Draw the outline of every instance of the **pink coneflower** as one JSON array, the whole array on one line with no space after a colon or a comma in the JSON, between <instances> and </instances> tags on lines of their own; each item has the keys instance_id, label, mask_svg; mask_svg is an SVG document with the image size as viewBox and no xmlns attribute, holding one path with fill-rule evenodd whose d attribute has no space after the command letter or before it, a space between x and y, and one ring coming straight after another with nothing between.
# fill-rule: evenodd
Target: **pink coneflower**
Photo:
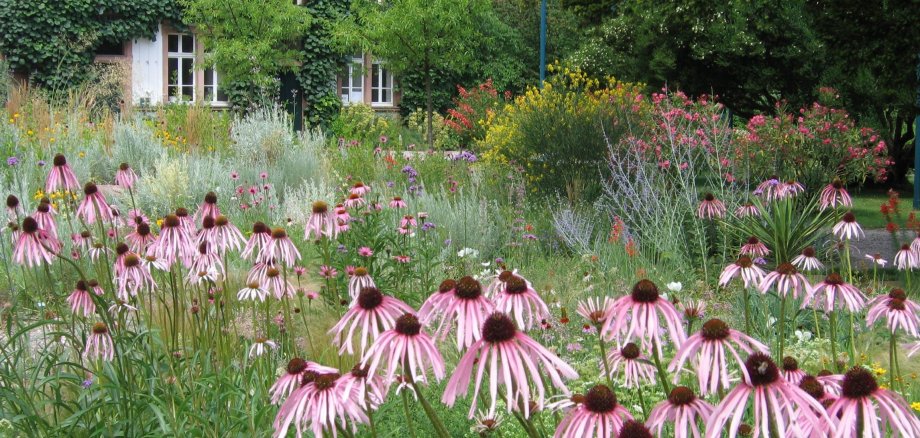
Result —
<instances>
[{"instance_id":1,"label":"pink coneflower","mask_svg":"<svg viewBox=\"0 0 920 438\"><path fill-rule=\"evenodd\" d=\"M279 270L275 268L268 268L265 275L264 288L276 298L280 300L285 297L289 298L294 296L295 289L288 281L284 279Z\"/></svg>"},{"instance_id":2,"label":"pink coneflower","mask_svg":"<svg viewBox=\"0 0 920 438\"><path fill-rule=\"evenodd\" d=\"M706 438L719 438L727 431L730 438L737 436L741 425L740 420L748 408L749 399L753 396L753 430L763 437L772 436L783 437L792 432L794 437L801 435L800 428L809 426L813 432L826 435L835 431L835 423L824 411L822 405L800 388L789 383L781 377L776 365L765 353L755 353L749 356L742 369L744 380L730 391L714 409L707 421Z\"/></svg>"},{"instance_id":3,"label":"pink coneflower","mask_svg":"<svg viewBox=\"0 0 920 438\"><path fill-rule=\"evenodd\" d=\"M360 247L357 251L358 255L364 257L369 257L373 256L374 253L372 249L368 247L364 246L365 247Z\"/></svg>"},{"instance_id":4,"label":"pink coneflower","mask_svg":"<svg viewBox=\"0 0 920 438\"><path fill-rule=\"evenodd\" d=\"M734 278L740 275L745 287L757 286L761 283L766 274L761 268L754 264L751 258L747 256L740 256L737 261L727 266L719 276L719 286L725 286Z\"/></svg>"},{"instance_id":5,"label":"pink coneflower","mask_svg":"<svg viewBox=\"0 0 920 438\"><path fill-rule=\"evenodd\" d=\"M340 232L348 231L349 226L350 221L351 223L351 216L343 204L338 204L333 210L333 214L335 222Z\"/></svg>"},{"instance_id":6,"label":"pink coneflower","mask_svg":"<svg viewBox=\"0 0 920 438\"><path fill-rule=\"evenodd\" d=\"M380 366L386 367L384 374L387 381L392 381L398 367L402 367L403 374L408 374L412 380L426 382L429 368L437 381L443 380L445 373L445 366L444 361L431 337L422 330L422 326L416 316L410 313L405 313L397 319L393 328L385 331L373 342L362 358L362 366L367 366L369 374L374 375Z\"/></svg>"},{"instance_id":7,"label":"pink coneflower","mask_svg":"<svg viewBox=\"0 0 920 438\"><path fill-rule=\"evenodd\" d=\"M350 190L350 194L357 194L355 195L363 196L371 191L371 187L366 185L362 181L358 181L353 184Z\"/></svg>"},{"instance_id":8,"label":"pink coneflower","mask_svg":"<svg viewBox=\"0 0 920 438\"><path fill-rule=\"evenodd\" d=\"M362 206L367 204L366 200L359 195L352 193L345 200L344 204L346 208L353 208Z\"/></svg>"},{"instance_id":9,"label":"pink coneflower","mask_svg":"<svg viewBox=\"0 0 920 438\"><path fill-rule=\"evenodd\" d=\"M76 213L77 216L84 219L87 224L93 224L98 219L104 221L109 221L113 219L112 208L109 206L104 197L99 191L97 186L92 182L88 182L84 188L84 192L85 196L78 206Z\"/></svg>"},{"instance_id":10,"label":"pink coneflower","mask_svg":"<svg viewBox=\"0 0 920 438\"><path fill-rule=\"evenodd\" d=\"M13 253L13 260L18 264L23 264L29 267L37 266L43 263L51 264L54 258L55 253L59 252L61 246L59 241L50 237L46 231L39 228L37 221L31 217L28 216L23 219L22 224L21 231L15 239L15 243Z\"/></svg>"},{"instance_id":11,"label":"pink coneflower","mask_svg":"<svg viewBox=\"0 0 920 438\"><path fill-rule=\"evenodd\" d=\"M578 379L578 373L564 361L523 333L519 331L512 319L498 311L488 316L483 323L481 329L482 337L471 345L458 363L444 391L442 402L449 406L453 406L458 396L467 395L475 367L476 369L475 385L469 415L471 419L475 413L480 388L484 385L483 377L488 374L490 394L490 403L489 414L494 414L500 385L506 388L506 403L509 413L514 406L522 407L524 418L530 417L530 402L535 401L538 408L543 409L546 395L542 375L548 375L554 386L564 392L569 393L562 379ZM536 388L537 395L531 393L531 386ZM538 372L538 365L542 365L543 373ZM485 373L488 366L489 373Z\"/></svg>"},{"instance_id":12,"label":"pink coneflower","mask_svg":"<svg viewBox=\"0 0 920 438\"><path fill-rule=\"evenodd\" d=\"M12 194L8 196L6 201L8 220L11 221L17 221L22 209L19 198Z\"/></svg>"},{"instance_id":13,"label":"pink coneflower","mask_svg":"<svg viewBox=\"0 0 920 438\"><path fill-rule=\"evenodd\" d=\"M583 402L577 405L566 414L557 427L554 434L554 438L582 437L611 437L619 435L621 429L624 425L624 421L633 419L632 415L622 406L618 404L616 394L606 385L599 384L588 390L583 397Z\"/></svg>"},{"instance_id":14,"label":"pink coneflower","mask_svg":"<svg viewBox=\"0 0 920 438\"><path fill-rule=\"evenodd\" d=\"M194 255L195 249L193 241L186 228L181 225L181 221L177 215L168 215L163 219L160 235L156 241L148 247L148 252L158 259L164 260L167 265L171 266L178 258L185 266L189 266Z\"/></svg>"},{"instance_id":15,"label":"pink coneflower","mask_svg":"<svg viewBox=\"0 0 920 438\"><path fill-rule=\"evenodd\" d=\"M425 324L431 324L433 320L439 317L443 311L447 308L449 301L453 299L453 295L456 289L457 283L454 279L445 279L439 286L438 290L427 298L420 308L418 315L420 320Z\"/></svg>"},{"instance_id":16,"label":"pink coneflower","mask_svg":"<svg viewBox=\"0 0 920 438\"><path fill-rule=\"evenodd\" d=\"M894 257L894 264L898 270L911 270L918 267L918 258L916 253L910 249L910 245L904 244Z\"/></svg>"},{"instance_id":17,"label":"pink coneflower","mask_svg":"<svg viewBox=\"0 0 920 438\"><path fill-rule=\"evenodd\" d=\"M199 206L198 210L195 212L193 220L199 222L207 217L215 218L220 215L220 210L217 204L218 199L216 194L212 191L205 194L203 201Z\"/></svg>"},{"instance_id":18,"label":"pink coneflower","mask_svg":"<svg viewBox=\"0 0 920 438\"><path fill-rule=\"evenodd\" d=\"M93 279L91 279L87 281L87 285L89 286L89 291L90 291L94 293L98 296L100 296L104 295L104 291L97 280Z\"/></svg>"},{"instance_id":19,"label":"pink coneflower","mask_svg":"<svg viewBox=\"0 0 920 438\"><path fill-rule=\"evenodd\" d=\"M55 240L59 239L56 223L54 219L54 215L52 212L50 204L44 202L40 202L35 212L32 216L38 224L39 228L47 232L50 237Z\"/></svg>"},{"instance_id":20,"label":"pink coneflower","mask_svg":"<svg viewBox=\"0 0 920 438\"><path fill-rule=\"evenodd\" d=\"M920 233L918 233L916 237L912 240L910 246L911 250L918 254L920 254Z\"/></svg>"},{"instance_id":21,"label":"pink coneflower","mask_svg":"<svg viewBox=\"0 0 920 438\"><path fill-rule=\"evenodd\" d=\"M880 387L870 371L860 367L855 367L845 374L842 385L841 396L826 410L830 417L839 419L834 437L842 437L860 436L864 437L907 436L920 436L920 423L908 404L901 396L894 392Z\"/></svg>"},{"instance_id":22,"label":"pink coneflower","mask_svg":"<svg viewBox=\"0 0 920 438\"><path fill-rule=\"evenodd\" d=\"M847 207L852 207L852 198L848 193L840 179L835 178L833 182L824 187L820 194L820 208L822 211L828 208Z\"/></svg>"},{"instance_id":23,"label":"pink coneflower","mask_svg":"<svg viewBox=\"0 0 920 438\"><path fill-rule=\"evenodd\" d=\"M662 319L672 342L678 348L685 339L680 314L669 301L661 298L657 286L649 280L644 279L635 284L630 294L616 300L612 306L610 315L603 327L602 332L608 340L616 338L618 342L628 342L635 337L641 338L644 350L651 349L650 344L654 344L660 356L662 351L661 324ZM619 335L625 331L625 337L620 340Z\"/></svg>"},{"instance_id":24,"label":"pink coneflower","mask_svg":"<svg viewBox=\"0 0 920 438\"><path fill-rule=\"evenodd\" d=\"M611 379L620 379L622 376L622 383L625 387L632 388L640 387L642 385L654 382L657 374L656 370L647 357L641 354L639 347L634 343L630 342L621 348L612 350L608 355L607 360L610 365Z\"/></svg>"},{"instance_id":25,"label":"pink coneflower","mask_svg":"<svg viewBox=\"0 0 920 438\"><path fill-rule=\"evenodd\" d=\"M121 163L115 175L115 184L130 189L132 188L138 179L137 175L130 166L126 163Z\"/></svg>"},{"instance_id":26,"label":"pink coneflower","mask_svg":"<svg viewBox=\"0 0 920 438\"><path fill-rule=\"evenodd\" d=\"M863 309L866 304L866 297L860 290L853 285L844 282L841 276L836 273L831 273L821 282L815 285L806 295L805 299L803 300L802 307L809 306L822 309L826 312L831 312L838 308L846 307L849 312L854 313Z\"/></svg>"},{"instance_id":27,"label":"pink coneflower","mask_svg":"<svg viewBox=\"0 0 920 438\"><path fill-rule=\"evenodd\" d=\"M641 422L633 419L625 421L621 427L617 438L654 438L649 429Z\"/></svg>"},{"instance_id":28,"label":"pink coneflower","mask_svg":"<svg viewBox=\"0 0 920 438\"><path fill-rule=\"evenodd\" d=\"M91 232L87 230L84 230L79 233L75 233L71 234L71 238L73 245L74 249L78 249L84 251L88 251L92 246L93 241L93 237ZM41 228L40 223L38 228Z\"/></svg>"},{"instance_id":29,"label":"pink coneflower","mask_svg":"<svg viewBox=\"0 0 920 438\"><path fill-rule=\"evenodd\" d=\"M766 201L770 201L782 199L784 194L782 189L782 185L777 176L774 175L759 184L753 193L761 195Z\"/></svg>"},{"instance_id":30,"label":"pink coneflower","mask_svg":"<svg viewBox=\"0 0 920 438\"><path fill-rule=\"evenodd\" d=\"M348 283L348 288L349 294L353 301L356 300L361 290L367 287L377 287L373 279L366 268L362 267L357 267L354 271L354 275L351 276Z\"/></svg>"},{"instance_id":31,"label":"pink coneflower","mask_svg":"<svg viewBox=\"0 0 920 438\"><path fill-rule=\"evenodd\" d=\"M277 267L273 259L265 261L260 261L254 264L247 275L246 282L256 282L263 286L267 281L267 271L272 268L277 268Z\"/></svg>"},{"instance_id":32,"label":"pink coneflower","mask_svg":"<svg viewBox=\"0 0 920 438\"><path fill-rule=\"evenodd\" d=\"M874 254L866 254L865 257L873 263L883 268L887 265L888 261L882 258L880 253L876 253Z\"/></svg>"},{"instance_id":33,"label":"pink coneflower","mask_svg":"<svg viewBox=\"0 0 920 438\"><path fill-rule=\"evenodd\" d=\"M656 406L650 413L647 422L648 426L660 437L666 425L673 425L673 436L679 438L698 437L702 435L699 423L705 423L714 408L709 403L697 397L691 389L685 386L677 386L671 390L667 398Z\"/></svg>"},{"instance_id":34,"label":"pink coneflower","mask_svg":"<svg viewBox=\"0 0 920 438\"><path fill-rule=\"evenodd\" d=\"M781 263L776 268L776 270L771 272L764 277L759 286L759 291L764 294L774 285L778 294L782 296L786 296L791 292L793 298L797 299L800 293L809 291L811 286L804 275L798 272L794 265L787 263Z\"/></svg>"},{"instance_id":35,"label":"pink coneflower","mask_svg":"<svg viewBox=\"0 0 920 438\"><path fill-rule=\"evenodd\" d=\"M140 259L135 253L128 253L124 258L124 268L115 276L116 290L116 294L118 298L128 302L130 296L136 296L140 290L151 290L156 289L156 284L149 270L140 264Z\"/></svg>"},{"instance_id":36,"label":"pink coneflower","mask_svg":"<svg viewBox=\"0 0 920 438\"><path fill-rule=\"evenodd\" d=\"M301 255L283 228L274 228L271 233L271 239L268 244L263 249L260 258L264 260L269 259L274 259L282 261L289 267L293 266L297 260L301 259Z\"/></svg>"},{"instance_id":37,"label":"pink coneflower","mask_svg":"<svg viewBox=\"0 0 920 438\"><path fill-rule=\"evenodd\" d=\"M319 268L319 273L320 277L328 279L334 278L338 275L338 271L333 267L326 265L321 265Z\"/></svg>"},{"instance_id":38,"label":"pink coneflower","mask_svg":"<svg viewBox=\"0 0 920 438\"><path fill-rule=\"evenodd\" d=\"M782 360L781 369L780 373L786 381L794 385L799 386L806 374L804 371L799 368L798 360L790 356L785 356Z\"/></svg>"},{"instance_id":39,"label":"pink coneflower","mask_svg":"<svg viewBox=\"0 0 920 438\"><path fill-rule=\"evenodd\" d=\"M245 246L241 254L241 257L248 260L253 255L258 255L263 253L265 248L271 243L271 231L262 221L256 221L252 227L252 233Z\"/></svg>"},{"instance_id":40,"label":"pink coneflower","mask_svg":"<svg viewBox=\"0 0 920 438\"><path fill-rule=\"evenodd\" d=\"M842 390L843 375L834 373L825 369L817 373L816 379L823 387L824 391L831 396L838 398Z\"/></svg>"},{"instance_id":41,"label":"pink coneflower","mask_svg":"<svg viewBox=\"0 0 920 438\"><path fill-rule=\"evenodd\" d=\"M275 341L270 340L263 336L260 336L255 339L249 351L249 357L252 358L261 356L270 351L278 349L278 345Z\"/></svg>"},{"instance_id":42,"label":"pink coneflower","mask_svg":"<svg viewBox=\"0 0 920 438\"><path fill-rule=\"evenodd\" d=\"M331 238L335 238L338 233L338 227L334 217L329 211L328 206L325 202L317 201L312 204L312 212L307 222L305 229L305 240L309 241L313 239L318 240L325 236Z\"/></svg>"},{"instance_id":43,"label":"pink coneflower","mask_svg":"<svg viewBox=\"0 0 920 438\"><path fill-rule=\"evenodd\" d=\"M137 224L133 231L125 236L125 239L128 243L131 251L137 253L142 254L146 253L148 247L156 241L156 235L152 233L149 224L141 222Z\"/></svg>"},{"instance_id":44,"label":"pink coneflower","mask_svg":"<svg viewBox=\"0 0 920 438\"><path fill-rule=\"evenodd\" d=\"M741 248L741 255L745 255L750 256L755 258L760 257L764 257L768 255L770 251L757 237L751 236Z\"/></svg>"},{"instance_id":45,"label":"pink coneflower","mask_svg":"<svg viewBox=\"0 0 920 438\"><path fill-rule=\"evenodd\" d=\"M801 254L797 256L792 260L792 264L799 269L806 271L816 271L824 268L824 266L816 257L816 252L814 248L809 246L803 250Z\"/></svg>"},{"instance_id":46,"label":"pink coneflower","mask_svg":"<svg viewBox=\"0 0 920 438\"><path fill-rule=\"evenodd\" d=\"M579 301L576 310L578 314L587 320L593 325L600 328L606 321L613 304L613 300L609 297L590 297L584 300Z\"/></svg>"},{"instance_id":47,"label":"pink coneflower","mask_svg":"<svg viewBox=\"0 0 920 438\"><path fill-rule=\"evenodd\" d=\"M488 412L482 411L478 411L475 419L475 423L471 428L472 431L482 437L485 436L491 436L498 431L503 421L502 414L498 413L494 415L489 415Z\"/></svg>"},{"instance_id":48,"label":"pink coneflower","mask_svg":"<svg viewBox=\"0 0 920 438\"><path fill-rule=\"evenodd\" d=\"M137 225L142 223L149 224L150 222L148 217L139 209L132 209L128 211L128 220L129 224Z\"/></svg>"},{"instance_id":49,"label":"pink coneflower","mask_svg":"<svg viewBox=\"0 0 920 438\"><path fill-rule=\"evenodd\" d=\"M701 394L708 395L717 393L719 389L726 389L730 386L729 367L727 361L729 354L735 358L737 364L743 367L745 362L740 355L739 350L749 354L756 352L768 353L768 349L766 345L743 333L730 328L726 323L718 319L711 319L703 324L699 332L692 335L687 340L678 350L668 368L669 371L675 373L674 378L675 383L679 381L679 374L684 368L688 360L696 366L696 374Z\"/></svg>"},{"instance_id":50,"label":"pink coneflower","mask_svg":"<svg viewBox=\"0 0 920 438\"><path fill-rule=\"evenodd\" d=\"M801 378L798 386L820 403L826 406L830 404L837 397L834 395L829 393L826 389L826 385L820 381L817 377L808 374L804 374Z\"/></svg>"},{"instance_id":51,"label":"pink coneflower","mask_svg":"<svg viewBox=\"0 0 920 438\"><path fill-rule=\"evenodd\" d=\"M891 333L895 333L898 329L902 329L907 333L914 337L920 336L920 305L908 299L906 293L901 289L896 288L891 290L888 294L878 296L872 299L868 304L870 308L867 313L866 320L867 326L872 327L883 315L886 319L886 325Z\"/></svg>"},{"instance_id":52,"label":"pink coneflower","mask_svg":"<svg viewBox=\"0 0 920 438\"><path fill-rule=\"evenodd\" d=\"M50 193L60 190L75 192L79 187L79 183L73 171L67 163L66 158L61 154L56 154L53 160L53 166L47 177L46 182L45 192Z\"/></svg>"},{"instance_id":53,"label":"pink coneflower","mask_svg":"<svg viewBox=\"0 0 920 438\"><path fill-rule=\"evenodd\" d=\"M243 247L243 243L245 239L239 229L230 222L228 218L222 215L219 215L214 218L214 225L202 239L214 246L219 254L224 254L229 250L239 250Z\"/></svg>"},{"instance_id":54,"label":"pink coneflower","mask_svg":"<svg viewBox=\"0 0 920 438\"><path fill-rule=\"evenodd\" d=\"M206 272L213 270L221 274L225 274L225 268L219 254L213 250L213 246L207 242L201 242L198 246L198 251L189 269L189 281L191 282L195 273Z\"/></svg>"},{"instance_id":55,"label":"pink coneflower","mask_svg":"<svg viewBox=\"0 0 920 438\"><path fill-rule=\"evenodd\" d=\"M440 307L433 309L434 313L439 315L440 319L439 327L436 332L438 337L444 340L456 321L457 350L461 351L481 339L481 329L486 319L494 310L494 304L483 295L481 283L469 276L464 276L457 283L451 299L446 299L438 303ZM432 318L432 324L438 319Z\"/></svg>"},{"instance_id":56,"label":"pink coneflower","mask_svg":"<svg viewBox=\"0 0 920 438\"><path fill-rule=\"evenodd\" d=\"M833 226L832 231L835 236L842 240L854 240L864 236L864 233L861 227L856 221L855 215L851 212L846 212L838 223Z\"/></svg>"},{"instance_id":57,"label":"pink coneflower","mask_svg":"<svg viewBox=\"0 0 920 438\"><path fill-rule=\"evenodd\" d=\"M303 376L306 372L317 373L326 373L337 372L337 369L324 366L296 357L289 361L285 369L287 371L269 388L269 394L271 397L271 403L276 404L287 397L293 391L301 386Z\"/></svg>"},{"instance_id":58,"label":"pink coneflower","mask_svg":"<svg viewBox=\"0 0 920 438\"><path fill-rule=\"evenodd\" d=\"M355 354L351 341L359 328L361 341L358 353L362 355L366 352L369 342L373 342L383 331L392 329L395 325L396 319L405 314L414 311L410 307L400 300L384 295L375 287L366 287L361 289L354 304L349 309L329 332L333 337L333 344L340 346L339 353Z\"/></svg>"},{"instance_id":59,"label":"pink coneflower","mask_svg":"<svg viewBox=\"0 0 920 438\"><path fill-rule=\"evenodd\" d=\"M525 331L530 330L543 319L549 317L550 313L546 304L534 289L529 281L518 275L511 275L504 283L504 287L497 291L493 297L495 310L505 313L513 317L515 323Z\"/></svg>"},{"instance_id":60,"label":"pink coneflower","mask_svg":"<svg viewBox=\"0 0 920 438\"><path fill-rule=\"evenodd\" d=\"M750 202L746 202L740 206L735 210L735 216L739 218L754 217L759 217L761 214L760 210L756 206L756 205Z\"/></svg>"},{"instance_id":61,"label":"pink coneflower","mask_svg":"<svg viewBox=\"0 0 920 438\"><path fill-rule=\"evenodd\" d=\"M407 255L396 255L392 258L398 263L404 263L402 264L408 263L411 261L411 257Z\"/></svg>"},{"instance_id":62,"label":"pink coneflower","mask_svg":"<svg viewBox=\"0 0 920 438\"><path fill-rule=\"evenodd\" d=\"M268 291L262 288L258 282L249 282L246 287L242 288L238 293L237 298L241 301L248 300L264 302L269 293Z\"/></svg>"},{"instance_id":63,"label":"pink coneflower","mask_svg":"<svg viewBox=\"0 0 920 438\"><path fill-rule=\"evenodd\" d=\"M98 322L93 325L90 336L87 339L82 357L87 359L94 360L101 359L105 361L111 361L114 357L114 344L109 332L109 330L105 323Z\"/></svg>"},{"instance_id":64,"label":"pink coneflower","mask_svg":"<svg viewBox=\"0 0 920 438\"><path fill-rule=\"evenodd\" d=\"M69 296L66 301L70 304L73 314L78 315L82 314L85 318L91 316L95 311L95 305L89 292L86 282L79 280L76 284L75 288Z\"/></svg>"},{"instance_id":65,"label":"pink coneflower","mask_svg":"<svg viewBox=\"0 0 920 438\"><path fill-rule=\"evenodd\" d=\"M376 409L383 403L387 393L387 384L382 376L368 374L368 369L359 363L354 366L351 371L341 377L342 393L343 398L358 401L363 410Z\"/></svg>"},{"instance_id":66,"label":"pink coneflower","mask_svg":"<svg viewBox=\"0 0 920 438\"><path fill-rule=\"evenodd\" d=\"M286 437L288 430L293 422L296 435L300 438L303 429L310 428L316 437L329 436L336 437L340 428L356 431L355 423L364 423L369 420L361 408L361 401L356 399L343 397L343 389L341 377L338 372L317 374L312 379L306 373L301 383L301 387L294 391L281 407L273 423L275 438Z\"/></svg>"},{"instance_id":67,"label":"pink coneflower","mask_svg":"<svg viewBox=\"0 0 920 438\"><path fill-rule=\"evenodd\" d=\"M697 212L699 218L706 219L715 219L724 217L726 209L725 205L711 193L707 193L704 197L699 206Z\"/></svg>"},{"instance_id":68,"label":"pink coneflower","mask_svg":"<svg viewBox=\"0 0 920 438\"><path fill-rule=\"evenodd\" d=\"M790 180L786 182L779 185L779 189L781 192L781 198L791 197L795 196L799 194L804 193L805 188L802 184L794 180Z\"/></svg>"},{"instance_id":69,"label":"pink coneflower","mask_svg":"<svg viewBox=\"0 0 920 438\"><path fill-rule=\"evenodd\" d=\"M397 232L402 235L405 235L409 237L414 237L415 233L412 226L409 224L404 224L406 225L402 225L397 228Z\"/></svg>"},{"instance_id":70,"label":"pink coneflower","mask_svg":"<svg viewBox=\"0 0 920 438\"><path fill-rule=\"evenodd\" d=\"M389 203L389 207L395 209L407 208L407 203L400 197L395 195Z\"/></svg>"},{"instance_id":71,"label":"pink coneflower","mask_svg":"<svg viewBox=\"0 0 920 438\"><path fill-rule=\"evenodd\" d=\"M404 215L402 219L400 221L400 228L409 228L416 227L417 225L417 221L414 215Z\"/></svg>"}]
</instances>

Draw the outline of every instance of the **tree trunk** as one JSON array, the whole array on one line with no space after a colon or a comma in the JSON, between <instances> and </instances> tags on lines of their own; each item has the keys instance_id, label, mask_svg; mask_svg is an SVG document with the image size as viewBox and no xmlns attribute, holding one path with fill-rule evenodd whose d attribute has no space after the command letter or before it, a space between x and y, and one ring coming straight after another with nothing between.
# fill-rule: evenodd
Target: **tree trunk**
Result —
<instances>
[{"instance_id":1,"label":"tree trunk","mask_svg":"<svg viewBox=\"0 0 920 438\"><path fill-rule=\"evenodd\" d=\"M425 70L425 84L427 127L427 141L429 150L434 149L433 120L433 106L432 85L431 68L429 60L429 53L426 48L424 68Z\"/></svg>"}]
</instances>

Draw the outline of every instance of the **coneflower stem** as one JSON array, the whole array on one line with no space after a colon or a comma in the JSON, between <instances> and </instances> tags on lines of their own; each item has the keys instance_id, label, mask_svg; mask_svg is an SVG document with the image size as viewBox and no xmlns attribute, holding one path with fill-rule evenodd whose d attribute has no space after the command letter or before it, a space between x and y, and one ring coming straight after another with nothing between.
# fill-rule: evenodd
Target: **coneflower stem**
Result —
<instances>
[{"instance_id":1,"label":"coneflower stem","mask_svg":"<svg viewBox=\"0 0 920 438\"><path fill-rule=\"evenodd\" d=\"M611 373L607 357L606 349L601 330L600 324L596 324L595 327L597 333L598 341L600 347L601 357L605 372L606 380L609 387L613 388L611 380Z\"/></svg>"},{"instance_id":2,"label":"coneflower stem","mask_svg":"<svg viewBox=\"0 0 920 438\"><path fill-rule=\"evenodd\" d=\"M425 412L432 424L438 436L442 438L450 438L450 435L447 431L441 420L428 402L423 393L421 388L417 384L411 375L406 374L404 376L411 384ZM408 358L403 363L404 373L408 373L410 369L408 365Z\"/></svg>"},{"instance_id":3,"label":"coneflower stem","mask_svg":"<svg viewBox=\"0 0 920 438\"><path fill-rule=\"evenodd\" d=\"M829 315L829 333L831 353L831 359L833 368L835 371L839 371L839 368L837 364L836 339L837 338L836 331L836 312L831 311Z\"/></svg>"},{"instance_id":4,"label":"coneflower stem","mask_svg":"<svg viewBox=\"0 0 920 438\"><path fill-rule=\"evenodd\" d=\"M637 390L641 408L642 410L643 416L647 421L648 415L646 408L646 405L641 387L643 386L639 383L637 386Z\"/></svg>"},{"instance_id":5,"label":"coneflower stem","mask_svg":"<svg viewBox=\"0 0 920 438\"><path fill-rule=\"evenodd\" d=\"M752 329L751 322L750 297L749 292L747 286L743 290L744 307L745 327L745 332L749 335L753 335L751 331Z\"/></svg>"},{"instance_id":6,"label":"coneflower stem","mask_svg":"<svg viewBox=\"0 0 920 438\"><path fill-rule=\"evenodd\" d=\"M417 438L414 425L411 416L409 408L407 390L404 389L401 394L402 398L404 413L406 418L408 429L412 438Z\"/></svg>"},{"instance_id":7,"label":"coneflower stem","mask_svg":"<svg viewBox=\"0 0 920 438\"><path fill-rule=\"evenodd\" d=\"M781 361L784 356L785 338L785 325L786 311L787 297L785 294L781 299L780 313L778 331L779 329L779 352L778 361Z\"/></svg>"},{"instance_id":8,"label":"coneflower stem","mask_svg":"<svg viewBox=\"0 0 920 438\"><path fill-rule=\"evenodd\" d=\"M889 379L889 386L892 390L894 389L895 375L895 371L896 367L895 365L896 343L895 334L892 332L890 336L889 349L889 366L890 370Z\"/></svg>"},{"instance_id":9,"label":"coneflower stem","mask_svg":"<svg viewBox=\"0 0 920 438\"><path fill-rule=\"evenodd\" d=\"M856 341L855 332L855 320L854 313L850 311L849 316L850 321L849 330L850 338L849 342L850 350L850 367L855 366L856 361L855 360L856 354L855 345Z\"/></svg>"},{"instance_id":10,"label":"coneflower stem","mask_svg":"<svg viewBox=\"0 0 920 438\"><path fill-rule=\"evenodd\" d=\"M658 353L659 347L657 342L653 341L652 349L653 357L656 366L658 371L658 379L661 384L665 394L670 394L670 385L668 381L668 376L663 367L661 363L659 352Z\"/></svg>"}]
</instances>

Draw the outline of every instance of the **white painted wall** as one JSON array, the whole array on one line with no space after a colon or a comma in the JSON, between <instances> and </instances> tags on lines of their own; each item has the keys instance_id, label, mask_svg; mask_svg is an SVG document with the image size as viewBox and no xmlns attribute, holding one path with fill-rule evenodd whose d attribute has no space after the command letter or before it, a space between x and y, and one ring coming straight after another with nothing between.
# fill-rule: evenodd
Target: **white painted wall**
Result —
<instances>
[{"instance_id":1,"label":"white painted wall","mask_svg":"<svg viewBox=\"0 0 920 438\"><path fill-rule=\"evenodd\" d=\"M132 54L132 95L135 104L139 104L143 98L149 99L151 105L163 103L164 75L164 47L164 36L162 32L162 27L160 25L153 40L143 39L137 39L133 41Z\"/></svg>"}]
</instances>

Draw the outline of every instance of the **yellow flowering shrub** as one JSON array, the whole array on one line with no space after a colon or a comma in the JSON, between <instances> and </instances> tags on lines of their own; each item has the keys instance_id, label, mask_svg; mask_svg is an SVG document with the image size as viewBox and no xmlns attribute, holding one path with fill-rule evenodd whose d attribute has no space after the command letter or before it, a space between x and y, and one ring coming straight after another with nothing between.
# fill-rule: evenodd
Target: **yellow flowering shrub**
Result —
<instances>
[{"instance_id":1,"label":"yellow flowering shrub","mask_svg":"<svg viewBox=\"0 0 920 438\"><path fill-rule=\"evenodd\" d=\"M563 190L570 199L597 195L599 170L603 166L609 144L615 144L626 127L626 119L630 114L643 111L645 104L641 97L642 85L622 82L610 77L602 79L594 78L579 69L566 67L556 63L547 67L551 75L541 88L532 87L499 111L486 114L486 134L480 145L485 160L520 165L534 189L548 193Z\"/></svg>"}]
</instances>

